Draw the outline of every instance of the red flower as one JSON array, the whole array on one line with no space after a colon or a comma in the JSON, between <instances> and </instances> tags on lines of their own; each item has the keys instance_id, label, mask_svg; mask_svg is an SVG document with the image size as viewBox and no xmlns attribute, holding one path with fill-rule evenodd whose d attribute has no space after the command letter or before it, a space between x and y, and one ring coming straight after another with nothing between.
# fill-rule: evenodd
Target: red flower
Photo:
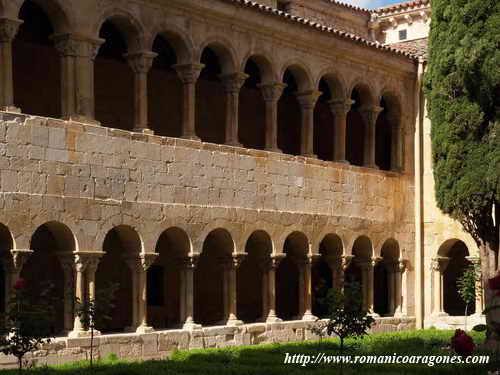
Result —
<instances>
[{"instance_id":1,"label":"red flower","mask_svg":"<svg viewBox=\"0 0 500 375\"><path fill-rule=\"evenodd\" d=\"M471 336L467 335L463 330L457 329L454 335L451 340L451 346L456 353L464 357L471 355L475 348L475 345Z\"/></svg>"},{"instance_id":2,"label":"red flower","mask_svg":"<svg viewBox=\"0 0 500 375\"><path fill-rule=\"evenodd\" d=\"M500 296L500 274L495 277L491 279L488 280L488 285L489 289L496 291L495 295L498 296Z\"/></svg>"},{"instance_id":3,"label":"red flower","mask_svg":"<svg viewBox=\"0 0 500 375\"><path fill-rule=\"evenodd\" d=\"M21 290L25 288L26 284L24 279L20 278L19 278L14 285L14 289L19 290Z\"/></svg>"}]
</instances>

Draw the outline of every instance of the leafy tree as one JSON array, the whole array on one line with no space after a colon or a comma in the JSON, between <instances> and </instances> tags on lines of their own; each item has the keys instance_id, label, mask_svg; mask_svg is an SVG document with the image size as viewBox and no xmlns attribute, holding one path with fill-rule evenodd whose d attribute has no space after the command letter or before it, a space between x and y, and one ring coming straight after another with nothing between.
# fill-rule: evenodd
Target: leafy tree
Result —
<instances>
[{"instance_id":1,"label":"leafy tree","mask_svg":"<svg viewBox=\"0 0 500 375\"><path fill-rule=\"evenodd\" d=\"M81 300L76 297L75 300L75 313L79 318L82 325L85 330L90 330L90 367L93 367L93 347L95 332L97 328L105 327L107 323L113 318L110 315L115 306L114 302L116 293L119 288L119 283L110 283L106 288L100 289L97 291L94 299L87 299Z\"/></svg>"},{"instance_id":2,"label":"leafy tree","mask_svg":"<svg viewBox=\"0 0 500 375\"><path fill-rule=\"evenodd\" d=\"M468 307L475 302L477 296L481 295L481 290L476 290L476 286L477 282L481 280L480 264L470 263L464 271L462 275L457 279L457 286L459 295L465 304L465 313L464 311L465 323L464 327L467 331L467 321Z\"/></svg>"},{"instance_id":3,"label":"leafy tree","mask_svg":"<svg viewBox=\"0 0 500 375\"><path fill-rule=\"evenodd\" d=\"M467 232L471 234L480 249L483 284L497 273L500 214L500 36L500 2L496 0L434 0L432 4L432 15L429 64L425 86L430 118L432 122L431 134L437 206L444 212L459 221Z\"/></svg>"},{"instance_id":4,"label":"leafy tree","mask_svg":"<svg viewBox=\"0 0 500 375\"><path fill-rule=\"evenodd\" d=\"M26 282L22 279L16 280L16 282L5 311L0 318L0 351L6 355L12 355L16 357L18 361L18 370L20 375L23 370L23 359L26 354L39 348L40 345L50 343L54 336L53 323L55 299L53 296L53 285L44 286L41 293L35 297L26 286Z\"/></svg>"}]
</instances>

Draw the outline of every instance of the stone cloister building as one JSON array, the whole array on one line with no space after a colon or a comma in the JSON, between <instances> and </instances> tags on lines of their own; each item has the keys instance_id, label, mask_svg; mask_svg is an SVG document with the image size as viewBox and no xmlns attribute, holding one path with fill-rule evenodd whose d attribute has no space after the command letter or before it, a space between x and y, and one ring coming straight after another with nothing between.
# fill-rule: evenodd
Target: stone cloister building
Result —
<instances>
[{"instance_id":1,"label":"stone cloister building","mask_svg":"<svg viewBox=\"0 0 500 375\"><path fill-rule=\"evenodd\" d=\"M112 320L98 339L99 356L114 352L124 358L160 358L177 348L196 348L308 339L314 337L310 329L321 309L316 300L321 287L341 288L344 280L357 280L362 284L364 306L378 318L374 330L396 330L422 326L443 313L443 290L458 273L474 245L455 225L448 231L432 200L432 177L424 115L420 87L425 58L400 44L386 44L395 21L385 22L387 13L393 18L408 7L370 11L326 0L292 1L201 0L0 0L0 239L2 263L2 310L15 280L22 276L35 291L46 281L53 281L60 299L53 329L61 336L52 347L34 354L40 364L82 359L88 354L88 335L75 315L72 295L90 300L111 281L120 284ZM430 271L430 264L450 263L452 253L459 257L448 279ZM412 2L423 23L428 21L428 1ZM425 219L424 203L429 205L434 221Z\"/></svg>"}]
</instances>

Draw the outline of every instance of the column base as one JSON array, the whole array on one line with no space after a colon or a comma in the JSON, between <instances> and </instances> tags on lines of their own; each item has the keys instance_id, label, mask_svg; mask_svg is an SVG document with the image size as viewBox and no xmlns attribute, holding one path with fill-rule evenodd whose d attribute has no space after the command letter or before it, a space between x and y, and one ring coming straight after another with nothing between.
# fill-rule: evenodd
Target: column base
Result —
<instances>
[{"instance_id":1,"label":"column base","mask_svg":"<svg viewBox=\"0 0 500 375\"><path fill-rule=\"evenodd\" d=\"M72 338L90 338L91 336L91 331L89 330L73 330L68 333L67 337ZM95 329L93 335L96 336L100 336L101 334L101 332Z\"/></svg>"},{"instance_id":2,"label":"column base","mask_svg":"<svg viewBox=\"0 0 500 375\"><path fill-rule=\"evenodd\" d=\"M279 153L282 153L282 150L276 147L277 148L265 148L264 151Z\"/></svg>"},{"instance_id":3,"label":"column base","mask_svg":"<svg viewBox=\"0 0 500 375\"><path fill-rule=\"evenodd\" d=\"M318 158L317 155L313 154L302 154L300 155L307 158L311 158L316 159Z\"/></svg>"},{"instance_id":4,"label":"column base","mask_svg":"<svg viewBox=\"0 0 500 375\"><path fill-rule=\"evenodd\" d=\"M140 325L136 330L136 333L144 334L149 333L155 332L153 327L145 326Z\"/></svg>"},{"instance_id":5,"label":"column base","mask_svg":"<svg viewBox=\"0 0 500 375\"><path fill-rule=\"evenodd\" d=\"M347 164L345 165L350 165L350 162L348 160L342 159L340 160L334 160L334 162L338 163Z\"/></svg>"},{"instance_id":6,"label":"column base","mask_svg":"<svg viewBox=\"0 0 500 375\"><path fill-rule=\"evenodd\" d=\"M133 132L141 133L147 135L154 135L154 131L148 128L144 128L140 127L142 128L135 128L134 127Z\"/></svg>"},{"instance_id":7,"label":"column base","mask_svg":"<svg viewBox=\"0 0 500 375\"><path fill-rule=\"evenodd\" d=\"M367 165L363 165L363 167L368 168L379 170L380 169L379 166L378 166L375 164L369 164Z\"/></svg>"},{"instance_id":8,"label":"column base","mask_svg":"<svg viewBox=\"0 0 500 375\"><path fill-rule=\"evenodd\" d=\"M186 330L190 330L201 329L202 327L202 325L200 324L196 324L195 322L189 321L190 322L186 322L182 325L182 329Z\"/></svg>"},{"instance_id":9,"label":"column base","mask_svg":"<svg viewBox=\"0 0 500 375\"><path fill-rule=\"evenodd\" d=\"M407 315L401 312L398 313L397 311L393 316L395 317L393 318L403 318L407 317Z\"/></svg>"},{"instance_id":10,"label":"column base","mask_svg":"<svg viewBox=\"0 0 500 375\"><path fill-rule=\"evenodd\" d=\"M238 147L242 148L243 146L242 144L236 141L232 141L230 142L226 142L225 145L234 147Z\"/></svg>"},{"instance_id":11,"label":"column base","mask_svg":"<svg viewBox=\"0 0 500 375\"><path fill-rule=\"evenodd\" d=\"M101 122L86 116L80 115L78 115L74 114L76 115L63 116L62 119L66 121L76 122L81 123L93 125L97 125L95 126L101 125Z\"/></svg>"},{"instance_id":12,"label":"column base","mask_svg":"<svg viewBox=\"0 0 500 375\"><path fill-rule=\"evenodd\" d=\"M195 141L201 141L201 138L197 137L199 136L193 135L184 135L180 137L183 139Z\"/></svg>"},{"instance_id":13,"label":"column base","mask_svg":"<svg viewBox=\"0 0 500 375\"><path fill-rule=\"evenodd\" d=\"M21 113L21 109L17 107L13 106L2 106L1 108L0 106L0 111L2 111L7 112L20 114Z\"/></svg>"},{"instance_id":14,"label":"column base","mask_svg":"<svg viewBox=\"0 0 500 375\"><path fill-rule=\"evenodd\" d=\"M448 313L444 312L435 312L431 314L431 317L448 317L449 315Z\"/></svg>"},{"instance_id":15,"label":"column base","mask_svg":"<svg viewBox=\"0 0 500 375\"><path fill-rule=\"evenodd\" d=\"M277 323L282 322L282 319L281 319L276 316L268 316L265 320L266 323Z\"/></svg>"},{"instance_id":16,"label":"column base","mask_svg":"<svg viewBox=\"0 0 500 375\"><path fill-rule=\"evenodd\" d=\"M301 320L306 321L314 321L318 320L318 318L312 314L310 313L306 314L304 314Z\"/></svg>"},{"instance_id":17,"label":"column base","mask_svg":"<svg viewBox=\"0 0 500 375\"><path fill-rule=\"evenodd\" d=\"M225 325L230 326L239 326L244 324L244 322L240 320L236 319L230 319L226 321Z\"/></svg>"}]
</instances>

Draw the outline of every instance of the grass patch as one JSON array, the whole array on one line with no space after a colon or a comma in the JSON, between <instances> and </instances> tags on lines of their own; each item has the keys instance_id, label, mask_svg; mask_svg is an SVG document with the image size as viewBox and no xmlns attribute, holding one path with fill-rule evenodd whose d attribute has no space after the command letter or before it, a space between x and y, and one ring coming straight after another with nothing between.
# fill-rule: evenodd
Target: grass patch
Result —
<instances>
[{"instance_id":1,"label":"grass patch","mask_svg":"<svg viewBox=\"0 0 500 375\"><path fill-rule=\"evenodd\" d=\"M233 348L180 351L175 352L169 361L155 361L133 362L119 361L113 358L97 362L93 374L102 375L213 375L302 375L306 372L316 375L329 374L340 374L340 365L309 365L303 368L298 364L284 365L285 353L313 355L323 352L327 355L338 355L339 341L334 339L320 341L265 345ZM356 355L411 355L454 355L448 348L453 331L432 330L424 330L370 335L358 340L347 340L348 350L345 354ZM498 368L491 357L489 365L437 364L431 367L425 364L359 364L345 365L343 374L367 374L388 374L401 375L408 374L457 375L462 374L473 375L478 374L485 375L487 370ZM35 375L91 375L87 361L65 365L33 369L26 373ZM484 334L471 332L476 344L480 344L484 339ZM17 374L12 370L3 370L0 375ZM485 351L477 350L475 355L489 355Z\"/></svg>"}]
</instances>

